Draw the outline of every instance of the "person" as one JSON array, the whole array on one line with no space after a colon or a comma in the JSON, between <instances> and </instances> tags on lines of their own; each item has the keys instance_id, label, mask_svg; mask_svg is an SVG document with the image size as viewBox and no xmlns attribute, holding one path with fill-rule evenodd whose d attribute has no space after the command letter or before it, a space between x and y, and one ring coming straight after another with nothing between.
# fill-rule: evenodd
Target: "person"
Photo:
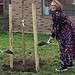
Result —
<instances>
[{"instance_id":1,"label":"person","mask_svg":"<svg viewBox=\"0 0 75 75\"><path fill-rule=\"evenodd\" d=\"M74 45L73 29L74 31L73 26L75 24L72 23L69 17L64 14L63 7L61 3L57 0L53 0L50 4L49 8L50 6L50 9L52 16L53 23L52 34L51 36L54 38L56 38L59 44L60 52L60 64L61 62L60 68L57 68L56 71L65 71L69 69L67 68L72 68L73 66L73 61L75 53L75 52L74 48L75 50Z\"/></svg>"}]
</instances>

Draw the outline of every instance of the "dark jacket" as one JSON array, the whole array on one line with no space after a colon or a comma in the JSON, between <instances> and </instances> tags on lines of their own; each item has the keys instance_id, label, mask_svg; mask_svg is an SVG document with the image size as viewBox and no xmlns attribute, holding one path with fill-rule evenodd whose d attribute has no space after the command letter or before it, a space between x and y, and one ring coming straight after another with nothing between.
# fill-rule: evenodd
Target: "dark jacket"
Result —
<instances>
[{"instance_id":1,"label":"dark jacket","mask_svg":"<svg viewBox=\"0 0 75 75\"><path fill-rule=\"evenodd\" d=\"M62 42L65 46L66 50L67 48L70 53L69 49L70 50L71 50L72 53L75 58L75 38L74 40L75 36L74 30L75 32L74 24L73 24L68 16L67 17L61 9L60 11L58 11L52 12L53 28L53 35L55 35L56 39L61 41L59 42L61 43Z\"/></svg>"}]
</instances>

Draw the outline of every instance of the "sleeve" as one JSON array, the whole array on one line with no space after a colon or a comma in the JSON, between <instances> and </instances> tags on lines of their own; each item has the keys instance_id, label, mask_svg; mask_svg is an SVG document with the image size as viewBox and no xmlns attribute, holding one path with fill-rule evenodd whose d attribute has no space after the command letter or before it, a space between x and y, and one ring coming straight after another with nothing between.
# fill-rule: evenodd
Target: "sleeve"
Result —
<instances>
[{"instance_id":1,"label":"sleeve","mask_svg":"<svg viewBox=\"0 0 75 75\"><path fill-rule=\"evenodd\" d=\"M52 37L58 36L56 35L59 33L59 29L60 21L61 17L60 19L61 16L59 12L56 12L53 17L53 22L52 33Z\"/></svg>"}]
</instances>

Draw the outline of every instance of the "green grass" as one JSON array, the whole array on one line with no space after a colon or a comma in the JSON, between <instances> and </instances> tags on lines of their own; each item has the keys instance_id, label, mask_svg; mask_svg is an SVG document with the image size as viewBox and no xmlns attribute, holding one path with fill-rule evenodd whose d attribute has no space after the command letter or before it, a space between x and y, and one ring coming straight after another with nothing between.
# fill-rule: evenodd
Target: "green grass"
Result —
<instances>
[{"instance_id":1,"label":"green grass","mask_svg":"<svg viewBox=\"0 0 75 75\"><path fill-rule=\"evenodd\" d=\"M59 63L59 47L57 41L54 39L51 44L52 45L47 45L40 47L38 47L38 50L39 58L44 62L46 63L40 68L39 72L35 73L31 72L17 72L3 71L0 69L0 75L75 75L75 68L71 69L67 70L69 71L64 72L60 72L60 73L55 71L55 69ZM0 67L3 63L7 63L8 59L8 55L3 52L7 49L8 49L8 34L6 33L0 33ZM18 58L19 60L19 58L23 58L24 50L22 48L22 38L20 33L14 33L13 40L13 44L14 58ZM32 57L33 59L34 55L34 48L33 43L34 45L33 40L33 35L31 34L26 34L24 35L25 39L24 37L25 43L25 55L27 58L31 58ZM47 41L48 37L48 35L42 34L38 34L38 41ZM31 51L31 55L30 53Z\"/></svg>"}]
</instances>

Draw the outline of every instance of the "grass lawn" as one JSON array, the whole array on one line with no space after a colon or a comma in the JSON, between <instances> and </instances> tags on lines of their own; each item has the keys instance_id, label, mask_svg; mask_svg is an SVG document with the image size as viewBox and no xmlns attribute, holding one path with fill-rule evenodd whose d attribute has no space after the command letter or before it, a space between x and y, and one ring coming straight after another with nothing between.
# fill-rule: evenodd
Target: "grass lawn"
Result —
<instances>
[{"instance_id":1,"label":"grass lawn","mask_svg":"<svg viewBox=\"0 0 75 75\"><path fill-rule=\"evenodd\" d=\"M8 55L3 52L7 49L8 49L8 34L6 33L0 33L0 75L75 75L75 68L71 69L67 70L69 71L63 72L56 72L55 69L59 63L59 47L57 41L54 39L50 45L45 45L41 47L38 47L38 51L39 57L43 62L44 63L45 63L40 69L38 73L28 72L19 72L13 71L15 72L8 71L4 71L1 69L1 65L4 63L8 63L9 62ZM13 44L14 58L19 58L17 59L23 58L24 52L24 50L22 48L22 42L21 38L22 40L21 35L20 33L14 33L13 40ZM25 37L24 41L25 39L25 54L26 58L33 58L34 56L33 40L33 35L31 34L25 34L24 38ZM48 37L48 35L42 34L38 34L38 41L47 41Z\"/></svg>"}]
</instances>

